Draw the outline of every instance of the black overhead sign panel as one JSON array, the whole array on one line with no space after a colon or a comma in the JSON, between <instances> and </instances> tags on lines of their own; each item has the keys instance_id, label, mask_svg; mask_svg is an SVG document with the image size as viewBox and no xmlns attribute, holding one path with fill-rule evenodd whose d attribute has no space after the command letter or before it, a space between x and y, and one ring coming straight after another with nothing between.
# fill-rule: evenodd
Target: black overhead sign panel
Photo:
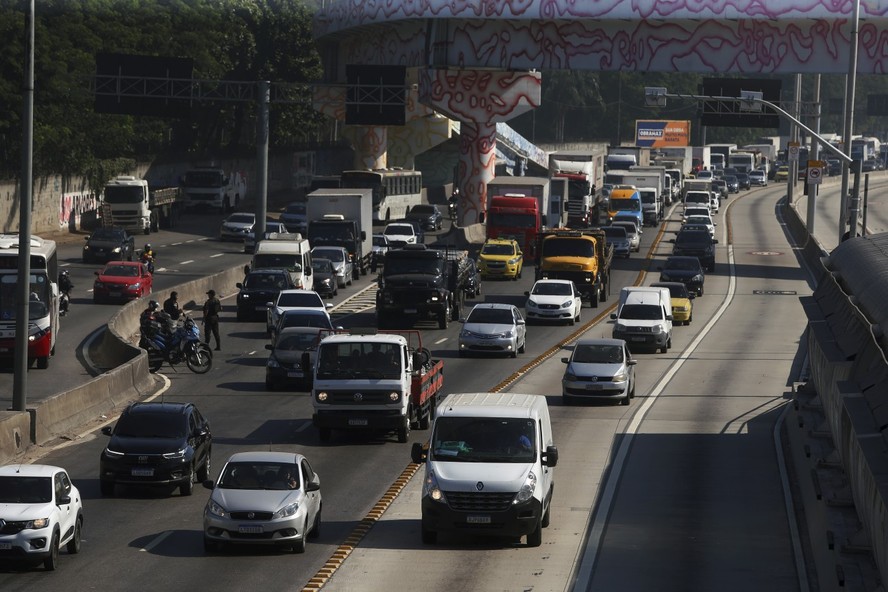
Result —
<instances>
[{"instance_id":1,"label":"black overhead sign panel","mask_svg":"<svg viewBox=\"0 0 888 592\"><path fill-rule=\"evenodd\" d=\"M193 59L183 58L105 53L98 53L96 57L95 112L103 113L185 118L190 116L192 94L188 91L193 77Z\"/></svg>"},{"instance_id":2,"label":"black overhead sign panel","mask_svg":"<svg viewBox=\"0 0 888 592\"><path fill-rule=\"evenodd\" d=\"M346 124L355 125L404 125L406 117L406 66L346 65L347 90L346 95Z\"/></svg>"},{"instance_id":3,"label":"black overhead sign panel","mask_svg":"<svg viewBox=\"0 0 888 592\"><path fill-rule=\"evenodd\" d=\"M765 105L760 112L747 112L741 110L740 101L712 100L700 100L700 124L704 126L765 128L780 128L779 114ZM781 81L776 79L717 78L704 78L698 94L709 97L741 97L741 91L753 91L762 93L762 99L778 105L781 99Z\"/></svg>"}]
</instances>

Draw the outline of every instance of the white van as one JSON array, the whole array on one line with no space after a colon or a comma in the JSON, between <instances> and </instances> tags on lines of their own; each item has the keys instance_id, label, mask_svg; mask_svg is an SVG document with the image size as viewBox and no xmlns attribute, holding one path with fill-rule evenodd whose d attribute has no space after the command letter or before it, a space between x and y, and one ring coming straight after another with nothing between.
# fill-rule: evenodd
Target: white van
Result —
<instances>
[{"instance_id":1,"label":"white van","mask_svg":"<svg viewBox=\"0 0 888 592\"><path fill-rule=\"evenodd\" d=\"M707 191L688 191L685 197L684 203L685 207L705 207L711 210L711 192Z\"/></svg>"},{"instance_id":2,"label":"white van","mask_svg":"<svg viewBox=\"0 0 888 592\"><path fill-rule=\"evenodd\" d=\"M414 443L411 453L414 462L426 464L421 504L423 544L435 544L439 532L466 533L485 536L510 537L527 536L527 546L534 547L542 544L542 529L549 525L558 452L554 444L546 397L541 395L506 393L449 394L438 409L428 450L420 443Z\"/></svg>"},{"instance_id":3,"label":"white van","mask_svg":"<svg viewBox=\"0 0 888 592\"><path fill-rule=\"evenodd\" d=\"M267 239L262 240L257 243L249 269L253 270L262 269L284 269L289 271L297 288L313 290L313 280L309 240L303 238L300 233L288 234L271 233Z\"/></svg>"},{"instance_id":4,"label":"white van","mask_svg":"<svg viewBox=\"0 0 888 592\"><path fill-rule=\"evenodd\" d=\"M654 287L640 287L630 286L621 289L617 313L611 314L611 319L616 321L611 336L616 339L623 339L631 348L635 345L649 345L666 353L671 347L673 320L671 298L668 288Z\"/></svg>"}]
</instances>

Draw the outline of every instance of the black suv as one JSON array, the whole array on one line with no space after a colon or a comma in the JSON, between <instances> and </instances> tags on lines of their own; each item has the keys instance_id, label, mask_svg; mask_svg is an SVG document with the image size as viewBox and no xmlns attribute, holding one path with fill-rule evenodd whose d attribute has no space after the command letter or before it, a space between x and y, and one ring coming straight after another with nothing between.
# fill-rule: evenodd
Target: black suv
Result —
<instances>
[{"instance_id":1,"label":"black suv","mask_svg":"<svg viewBox=\"0 0 888 592\"><path fill-rule=\"evenodd\" d=\"M429 230L433 231L441 229L443 224L443 217L437 206L432 204L419 204L412 207L406 217L409 220L415 220L419 222L424 230Z\"/></svg>"},{"instance_id":2,"label":"black suv","mask_svg":"<svg viewBox=\"0 0 888 592\"><path fill-rule=\"evenodd\" d=\"M297 287L288 271L275 269L254 270L247 274L243 282L236 283L236 287L240 290L237 296L237 321L256 320L266 320L268 303L276 302L278 296L281 291L287 289L293 289Z\"/></svg>"},{"instance_id":3,"label":"black suv","mask_svg":"<svg viewBox=\"0 0 888 592\"><path fill-rule=\"evenodd\" d=\"M112 437L100 456L100 488L102 496L113 496L116 485L143 486L172 485L178 487L182 495L191 495L194 483L209 479L211 463L212 437L208 422L192 403L149 402L132 404L124 410L113 429L109 426L102 429L102 433Z\"/></svg>"},{"instance_id":4,"label":"black suv","mask_svg":"<svg viewBox=\"0 0 888 592\"><path fill-rule=\"evenodd\" d=\"M97 262L104 263L110 261L132 261L135 249L134 245L135 241L133 236L128 233L125 229L116 227L97 228L85 239L86 243L82 250L82 263L90 263Z\"/></svg>"},{"instance_id":5,"label":"black suv","mask_svg":"<svg viewBox=\"0 0 888 592\"><path fill-rule=\"evenodd\" d=\"M687 230L683 231L679 231L675 238L669 241L674 244L672 255L693 256L697 257L706 271L713 272L715 269L715 246L718 242L717 239L712 238L707 230Z\"/></svg>"}]
</instances>

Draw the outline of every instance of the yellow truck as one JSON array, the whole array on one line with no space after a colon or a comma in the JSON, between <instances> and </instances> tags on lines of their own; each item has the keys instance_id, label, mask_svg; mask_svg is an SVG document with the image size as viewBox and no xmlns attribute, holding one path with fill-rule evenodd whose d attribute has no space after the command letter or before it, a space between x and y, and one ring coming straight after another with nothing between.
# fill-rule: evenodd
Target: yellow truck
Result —
<instances>
[{"instance_id":1,"label":"yellow truck","mask_svg":"<svg viewBox=\"0 0 888 592\"><path fill-rule=\"evenodd\" d=\"M573 230L565 229L554 229L540 233L536 251L539 255L536 275L536 279L567 279L573 281L584 300L588 301L591 307L597 307L599 302L605 302L609 294L610 282L610 268L613 257L613 246L606 243L604 230L598 229Z\"/></svg>"}]
</instances>

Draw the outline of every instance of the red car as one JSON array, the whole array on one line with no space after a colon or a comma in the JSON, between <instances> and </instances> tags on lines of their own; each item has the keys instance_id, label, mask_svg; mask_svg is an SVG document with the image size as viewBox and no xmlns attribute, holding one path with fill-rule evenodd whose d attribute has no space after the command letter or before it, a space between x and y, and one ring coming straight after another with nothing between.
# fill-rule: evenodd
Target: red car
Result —
<instances>
[{"instance_id":1,"label":"red car","mask_svg":"<svg viewBox=\"0 0 888 592\"><path fill-rule=\"evenodd\" d=\"M111 261L100 271L95 272L97 277L94 283L93 299L95 303L112 300L131 300L152 293L153 277L144 264L138 261L133 262L123 261Z\"/></svg>"}]
</instances>

